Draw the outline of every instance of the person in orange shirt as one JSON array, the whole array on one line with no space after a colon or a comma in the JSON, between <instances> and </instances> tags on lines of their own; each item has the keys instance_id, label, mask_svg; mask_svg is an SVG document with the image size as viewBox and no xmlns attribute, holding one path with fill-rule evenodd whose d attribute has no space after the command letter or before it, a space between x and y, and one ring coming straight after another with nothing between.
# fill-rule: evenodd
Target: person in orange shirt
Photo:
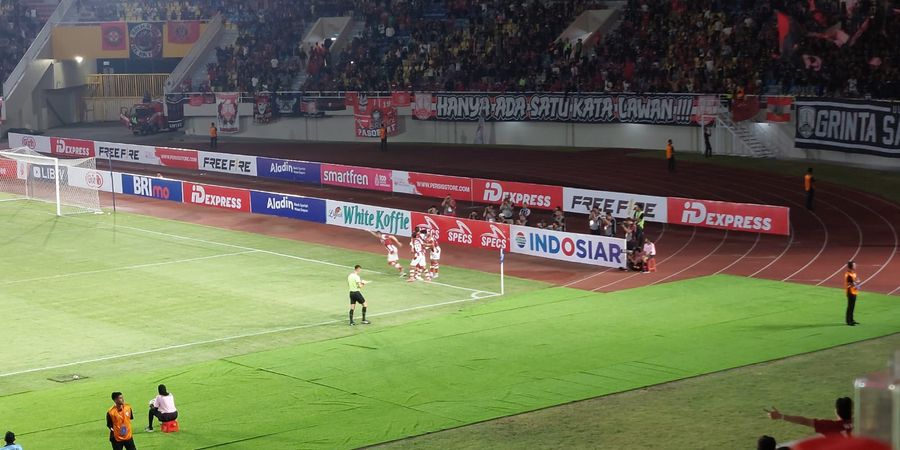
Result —
<instances>
[{"instance_id":1,"label":"person in orange shirt","mask_svg":"<svg viewBox=\"0 0 900 450\"><path fill-rule=\"evenodd\" d=\"M671 139L668 139L665 151L668 168L668 172L675 172L675 166L674 147Z\"/></svg>"},{"instance_id":2,"label":"person in orange shirt","mask_svg":"<svg viewBox=\"0 0 900 450\"><path fill-rule=\"evenodd\" d=\"M210 144L210 149L216 149L217 147L217 137L218 131L215 122L212 122L209 130Z\"/></svg>"},{"instance_id":3,"label":"person in orange shirt","mask_svg":"<svg viewBox=\"0 0 900 450\"><path fill-rule=\"evenodd\" d=\"M813 175L813 169L808 167L807 172L804 176L804 188L806 195L806 207L809 211L813 211L813 205L815 190L815 179Z\"/></svg>"},{"instance_id":4,"label":"person in orange shirt","mask_svg":"<svg viewBox=\"0 0 900 450\"><path fill-rule=\"evenodd\" d=\"M386 128L384 124L382 124L378 131L378 133L380 140L380 149L383 153L387 151L387 135Z\"/></svg>"},{"instance_id":5,"label":"person in orange shirt","mask_svg":"<svg viewBox=\"0 0 900 450\"><path fill-rule=\"evenodd\" d=\"M845 286L847 298L847 307L845 317L846 324L849 326L854 326L860 324L854 320L854 312L860 281L855 269L855 262L849 260L847 270L845 274Z\"/></svg>"},{"instance_id":6,"label":"person in orange shirt","mask_svg":"<svg viewBox=\"0 0 900 450\"><path fill-rule=\"evenodd\" d=\"M115 404L107 411L106 418L107 427L110 431L109 439L113 450L137 450L133 439L133 430L131 422L134 419L133 412L130 406L124 402L124 398L122 392L114 392L110 395Z\"/></svg>"}]
</instances>

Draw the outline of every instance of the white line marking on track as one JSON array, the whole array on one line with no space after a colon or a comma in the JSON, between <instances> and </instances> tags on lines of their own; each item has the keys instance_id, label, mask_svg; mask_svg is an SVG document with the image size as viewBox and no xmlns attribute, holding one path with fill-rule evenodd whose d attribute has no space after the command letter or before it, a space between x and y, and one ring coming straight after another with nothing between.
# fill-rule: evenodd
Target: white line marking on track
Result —
<instances>
[{"instance_id":1,"label":"white line marking on track","mask_svg":"<svg viewBox=\"0 0 900 450\"><path fill-rule=\"evenodd\" d=\"M200 261L245 254L256 253L256 250L243 251L192 258L169 261L165 261L120 267L68 273L38 277L24 279L12 280L0 282L0 285L7 285L38 281L44 281L78 276L120 271L147 268L168 265L192 262Z\"/></svg>"},{"instance_id":2,"label":"white line marking on track","mask_svg":"<svg viewBox=\"0 0 900 450\"><path fill-rule=\"evenodd\" d=\"M774 264L784 256L791 248L794 238L794 228L793 224L790 224L790 233L788 243L782 251L778 256L763 267L755 272L748 276L752 278L767 269Z\"/></svg>"},{"instance_id":3,"label":"white line marking on track","mask_svg":"<svg viewBox=\"0 0 900 450\"><path fill-rule=\"evenodd\" d=\"M26 369L10 372L0 373L0 379L18 375L57 369L92 363L101 362L138 356L209 344L219 343L228 341L261 336L341 323L347 320L342 318L309 324L278 328L218 338L173 345L123 354L105 356L78 361L36 368ZM487 293L487 291L479 291L474 293L468 298L406 308L378 313L369 314L369 317L380 317L418 310L485 299L500 296L500 294L489 294L485 296L474 296L479 293Z\"/></svg>"},{"instance_id":4,"label":"white line marking on track","mask_svg":"<svg viewBox=\"0 0 900 450\"><path fill-rule=\"evenodd\" d=\"M564 284L563 287L571 287L571 286L595 277L602 274L618 268L606 268L595 273L574 281ZM663 228L661 232L654 241L657 243L662 240L665 233L668 228L668 224L663 223Z\"/></svg>"},{"instance_id":5,"label":"white line marking on track","mask_svg":"<svg viewBox=\"0 0 900 450\"><path fill-rule=\"evenodd\" d=\"M756 239L751 247L742 255L730 264L719 270L712 275L717 275L732 267L745 258L755 249L759 242L761 237L761 233L757 233Z\"/></svg>"},{"instance_id":6,"label":"white line marking on track","mask_svg":"<svg viewBox=\"0 0 900 450\"><path fill-rule=\"evenodd\" d=\"M684 249L688 247L693 240L696 235L698 227L692 227L692 232L689 239L676 251L658 262L657 266L663 265L666 261L676 256L681 253ZM596 288L591 289L592 292L595 292L606 287L610 286L629 279L636 276L643 275L640 273L634 273L628 276L603 285Z\"/></svg>"},{"instance_id":7,"label":"white line marking on track","mask_svg":"<svg viewBox=\"0 0 900 450\"><path fill-rule=\"evenodd\" d=\"M688 266L666 277L651 283L651 285L655 285L663 282L666 280L676 276L694 267L716 253L725 243L729 235L729 231L726 230L719 244L711 251L707 255Z\"/></svg>"}]
</instances>

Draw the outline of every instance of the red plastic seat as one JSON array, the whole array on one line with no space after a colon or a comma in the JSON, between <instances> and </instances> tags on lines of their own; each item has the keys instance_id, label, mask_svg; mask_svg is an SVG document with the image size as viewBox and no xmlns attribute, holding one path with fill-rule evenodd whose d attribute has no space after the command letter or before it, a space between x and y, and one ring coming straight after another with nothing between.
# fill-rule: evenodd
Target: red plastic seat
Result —
<instances>
[{"instance_id":1,"label":"red plastic seat","mask_svg":"<svg viewBox=\"0 0 900 450\"><path fill-rule=\"evenodd\" d=\"M173 420L171 421L161 423L161 431L165 433L179 432L179 425L177 420Z\"/></svg>"}]
</instances>

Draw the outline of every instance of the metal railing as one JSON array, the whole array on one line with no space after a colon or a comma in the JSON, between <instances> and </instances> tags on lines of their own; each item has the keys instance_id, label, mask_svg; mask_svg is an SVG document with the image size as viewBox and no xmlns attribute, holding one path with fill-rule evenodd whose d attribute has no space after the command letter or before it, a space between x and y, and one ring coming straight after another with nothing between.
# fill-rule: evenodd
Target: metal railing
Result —
<instances>
[{"instance_id":1,"label":"metal railing","mask_svg":"<svg viewBox=\"0 0 900 450\"><path fill-rule=\"evenodd\" d=\"M149 93L154 99L164 95L164 86L169 74L89 74L87 78L87 97L96 98L141 97Z\"/></svg>"}]
</instances>

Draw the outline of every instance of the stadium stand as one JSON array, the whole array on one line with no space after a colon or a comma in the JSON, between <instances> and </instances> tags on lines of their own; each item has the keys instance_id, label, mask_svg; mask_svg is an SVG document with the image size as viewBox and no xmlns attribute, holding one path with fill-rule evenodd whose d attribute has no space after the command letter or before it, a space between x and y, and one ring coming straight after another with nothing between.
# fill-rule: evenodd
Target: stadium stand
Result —
<instances>
[{"instance_id":1,"label":"stadium stand","mask_svg":"<svg viewBox=\"0 0 900 450\"><path fill-rule=\"evenodd\" d=\"M36 10L28 7L22 2L14 1L0 3L0 76L0 80L6 80L26 51L43 25L46 18L38 14Z\"/></svg>"}]
</instances>

